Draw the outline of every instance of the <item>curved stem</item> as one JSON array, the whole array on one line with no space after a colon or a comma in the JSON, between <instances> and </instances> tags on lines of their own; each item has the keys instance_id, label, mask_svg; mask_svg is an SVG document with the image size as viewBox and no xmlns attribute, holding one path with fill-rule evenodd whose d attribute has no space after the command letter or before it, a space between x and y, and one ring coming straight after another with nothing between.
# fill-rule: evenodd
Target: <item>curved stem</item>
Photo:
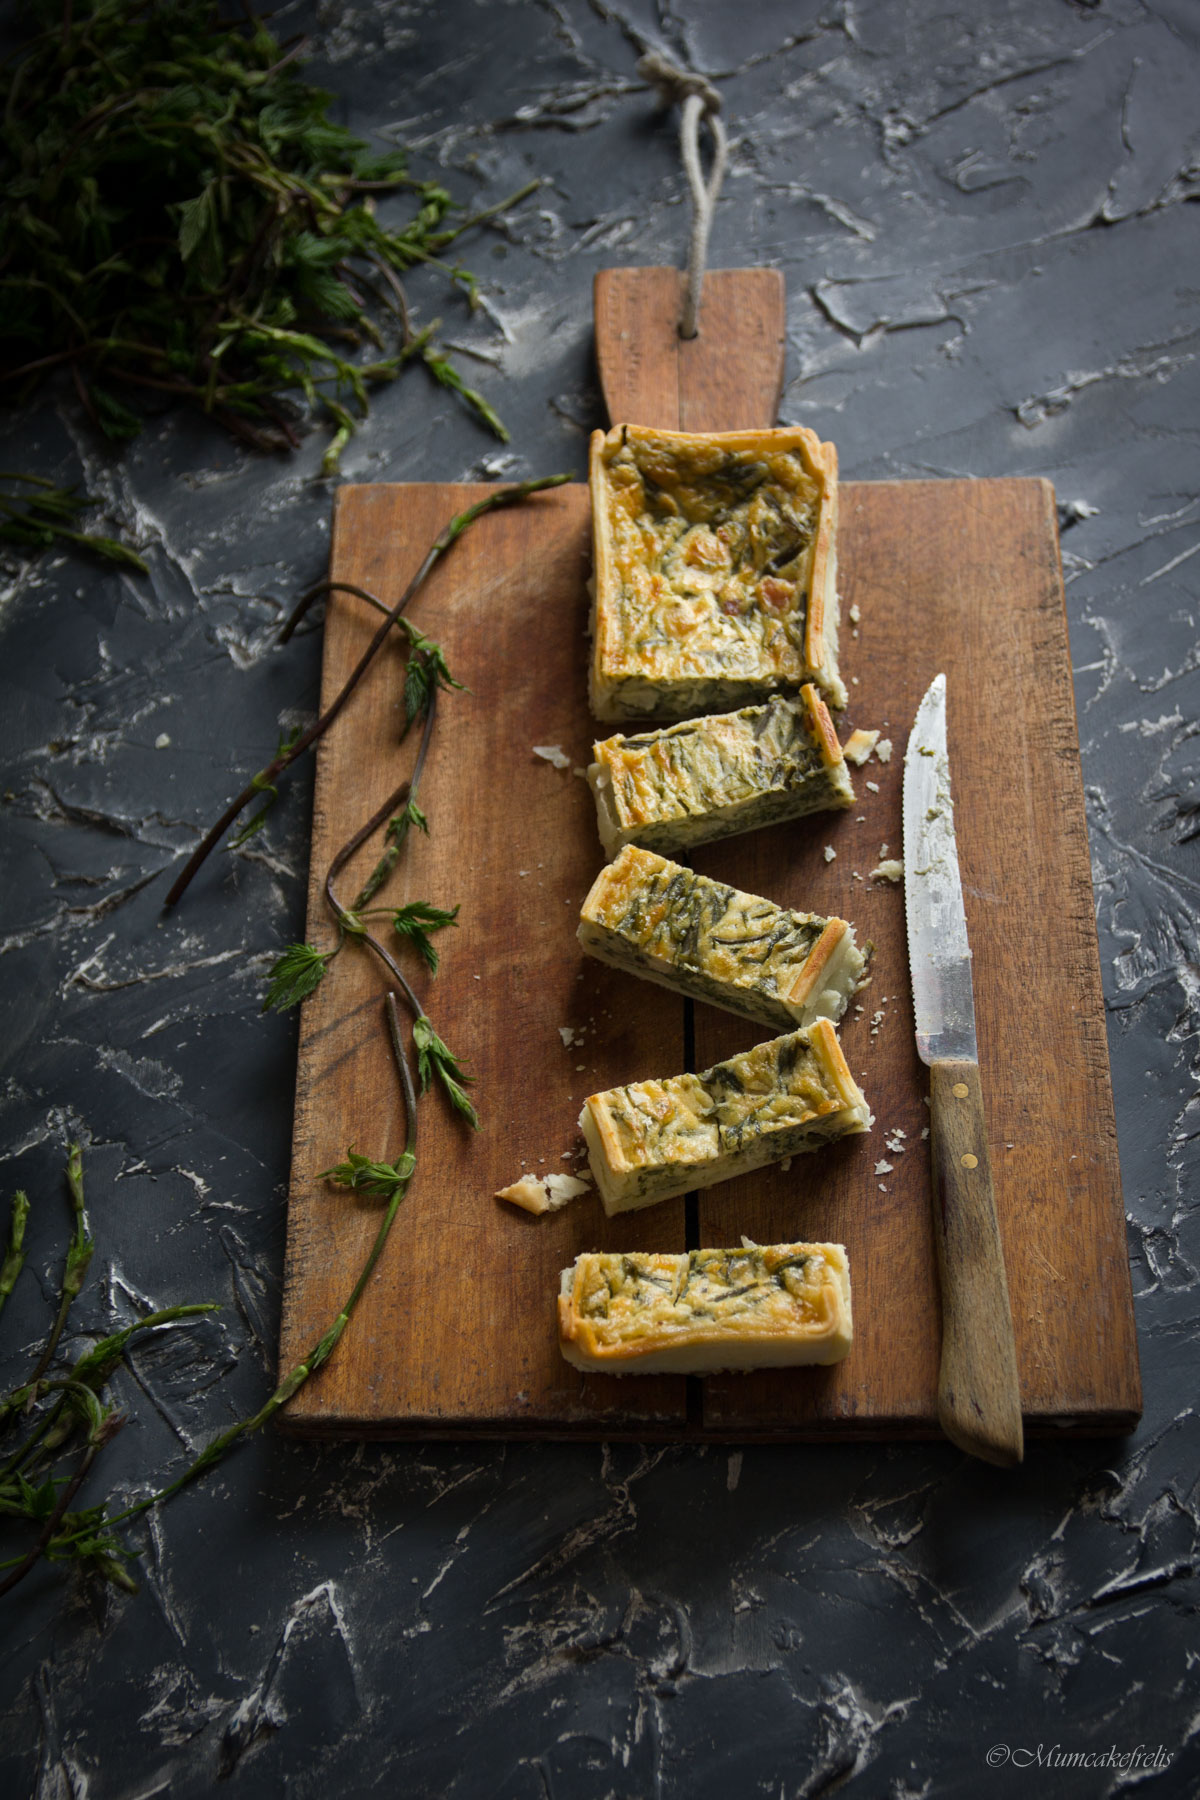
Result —
<instances>
[{"instance_id":1,"label":"curved stem","mask_svg":"<svg viewBox=\"0 0 1200 1800\"><path fill-rule=\"evenodd\" d=\"M241 791L193 852L165 898L164 907L169 909L177 903L198 871L237 817L263 787L276 779L329 729L352 695L391 628L400 617L438 560L476 519L487 512L512 504L535 492L565 483L570 476L563 474L528 481L497 491L453 518L432 545L396 605L391 609L331 705L288 751L277 757Z\"/></svg>"},{"instance_id":2,"label":"curved stem","mask_svg":"<svg viewBox=\"0 0 1200 1800\"><path fill-rule=\"evenodd\" d=\"M312 606L319 599L333 592L346 592L366 601L378 611L387 614L391 610L370 591L351 583L328 580L318 583L308 589L301 597L280 632L277 642L280 646L288 642Z\"/></svg>"}]
</instances>

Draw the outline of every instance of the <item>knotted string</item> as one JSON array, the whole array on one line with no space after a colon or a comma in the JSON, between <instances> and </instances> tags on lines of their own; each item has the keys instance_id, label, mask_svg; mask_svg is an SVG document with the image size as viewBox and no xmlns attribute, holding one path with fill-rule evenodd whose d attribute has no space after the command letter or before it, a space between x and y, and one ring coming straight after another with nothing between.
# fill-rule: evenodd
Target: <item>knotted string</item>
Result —
<instances>
[{"instance_id":1,"label":"knotted string","mask_svg":"<svg viewBox=\"0 0 1200 1800\"><path fill-rule=\"evenodd\" d=\"M682 103L681 153L693 200L693 219L688 254L685 292L679 327L680 337L692 338L697 335L699 309L713 212L724 176L727 154L727 135L719 117L722 101L716 89L701 76L678 67L656 52L646 53L637 64L637 72L656 87L665 104ZM706 118L713 139L714 153L707 185L703 178L699 147L699 127Z\"/></svg>"}]
</instances>

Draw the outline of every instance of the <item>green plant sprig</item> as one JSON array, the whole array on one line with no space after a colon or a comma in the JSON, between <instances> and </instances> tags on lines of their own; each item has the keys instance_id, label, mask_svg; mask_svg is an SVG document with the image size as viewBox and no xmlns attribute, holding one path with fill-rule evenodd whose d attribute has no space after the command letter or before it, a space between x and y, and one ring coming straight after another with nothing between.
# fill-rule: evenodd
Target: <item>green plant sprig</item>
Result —
<instances>
[{"instance_id":1,"label":"green plant sprig","mask_svg":"<svg viewBox=\"0 0 1200 1800\"><path fill-rule=\"evenodd\" d=\"M0 1311L8 1300L26 1260L24 1249L24 1238L29 1209L28 1197L23 1190L18 1190L13 1197L10 1210L9 1241L3 1264L0 1268Z\"/></svg>"},{"instance_id":2,"label":"green plant sprig","mask_svg":"<svg viewBox=\"0 0 1200 1800\"><path fill-rule=\"evenodd\" d=\"M567 473L526 481L496 491L454 517L433 544L395 606L386 612L380 627L330 706L284 753L278 755L243 788L192 853L164 900L166 909L176 905L198 871L248 804L322 737L342 711L391 630L438 561L480 516L521 501L530 495L560 485L571 478ZM307 591L280 634L286 641L305 612L320 596L342 588L356 592L348 584L324 582Z\"/></svg>"},{"instance_id":3,"label":"green plant sprig","mask_svg":"<svg viewBox=\"0 0 1200 1800\"><path fill-rule=\"evenodd\" d=\"M343 941L348 937L368 948L384 965L403 996L413 1018L414 1043L417 1050L422 1094L427 1090L431 1075L436 1075L454 1109L477 1131L480 1125L477 1113L461 1085L471 1082L436 1033L408 979L384 944L369 930L357 909L346 908L337 897L335 882L349 861L380 827L402 797L410 797L410 784L405 782L337 852L326 875L324 887L326 901ZM429 690L422 752L428 747L436 711L436 685ZM390 873L392 845L381 860L363 892L374 891L381 868ZM408 806L404 813L392 819L388 832L407 818Z\"/></svg>"},{"instance_id":4,"label":"green plant sprig","mask_svg":"<svg viewBox=\"0 0 1200 1800\"><path fill-rule=\"evenodd\" d=\"M403 1046L395 995L386 994L384 1012L405 1106L406 1128L403 1149L393 1164L360 1156L351 1146L344 1161L320 1177L388 1202L365 1260L340 1312L257 1411L218 1434L175 1479L119 1512L109 1513L107 1501L74 1513L69 1506L102 1450L124 1423L122 1416L100 1401L98 1389L112 1376L133 1334L188 1316L216 1310L209 1304L178 1306L148 1316L100 1341L74 1365L69 1378L41 1385L44 1392L62 1390L56 1406L0 1474L0 1514L25 1519L39 1528L34 1543L20 1556L1 1562L0 1596L16 1586L43 1557L52 1562L74 1561L129 1592L137 1592L137 1584L126 1566L133 1553L113 1535L116 1528L161 1505L220 1461L240 1439L261 1429L331 1356L351 1319L382 1254L416 1169L417 1095ZM35 1487L21 1467L31 1468L31 1453L41 1462L63 1449L67 1434L53 1431L68 1407L85 1426L84 1452L69 1477L49 1474ZM73 1193L82 1176L78 1146L72 1146L67 1174ZM24 1386L19 1408L29 1406L30 1384Z\"/></svg>"},{"instance_id":5,"label":"green plant sprig","mask_svg":"<svg viewBox=\"0 0 1200 1800\"><path fill-rule=\"evenodd\" d=\"M38 1533L25 1554L0 1564L8 1573L0 1584L0 1596L9 1591L44 1557L54 1561L65 1555L89 1565L119 1586L135 1586L124 1565L125 1551L109 1534L105 1505L72 1512L71 1503L101 1450L121 1428L125 1420L100 1398L100 1391L122 1359L133 1335L213 1308L208 1305L178 1306L143 1318L99 1340L62 1375L49 1375L72 1305L83 1286L95 1248L87 1222L80 1146L70 1145L65 1173L74 1221L59 1286L59 1300L49 1338L28 1379L0 1399L0 1436L5 1436L43 1408L0 1471L0 1514L32 1523ZM10 1293L24 1260L23 1239L29 1201L22 1191L13 1198L10 1220L10 1252L4 1268ZM58 1474L52 1466L58 1457L68 1455L82 1432L82 1452L70 1474ZM60 1540L69 1535L72 1547L64 1552Z\"/></svg>"},{"instance_id":6,"label":"green plant sprig","mask_svg":"<svg viewBox=\"0 0 1200 1800\"><path fill-rule=\"evenodd\" d=\"M0 472L0 483L19 483L16 492L0 492L0 540L26 551L36 552L52 547L57 540L70 543L112 563L149 574L149 567L138 553L114 538L76 529L81 514L95 503L87 495L79 495L75 489L61 489L48 479L12 471Z\"/></svg>"},{"instance_id":7,"label":"green plant sprig","mask_svg":"<svg viewBox=\"0 0 1200 1800\"><path fill-rule=\"evenodd\" d=\"M394 931L414 946L433 975L439 968L439 954L431 939L433 933L456 924L460 906L456 905L449 911L439 908L424 900L418 900L391 910L390 915Z\"/></svg>"},{"instance_id":8,"label":"green plant sprig","mask_svg":"<svg viewBox=\"0 0 1200 1800\"><path fill-rule=\"evenodd\" d=\"M0 367L25 391L51 369L66 367L96 428L117 440L137 435L143 419L130 402L139 392L183 401L209 414L240 440L261 449L293 448L300 400L334 427L324 466L329 471L368 404L368 390L419 361L497 436L508 436L489 403L466 384L425 332L414 338L399 276L418 265L432 268L475 304L475 277L437 254L466 230L517 205L541 183L529 183L496 205L463 217L442 185L415 180L400 149L379 156L328 116L329 97L306 83L295 65L304 43L282 50L259 18L222 23L207 0L130 8L123 0L78 0L64 12L56 0L38 0L32 10L46 25L18 50L0 137L0 172L7 201L0 227ZM413 196L416 212L401 226L386 226L375 216L376 199Z\"/></svg>"}]
</instances>

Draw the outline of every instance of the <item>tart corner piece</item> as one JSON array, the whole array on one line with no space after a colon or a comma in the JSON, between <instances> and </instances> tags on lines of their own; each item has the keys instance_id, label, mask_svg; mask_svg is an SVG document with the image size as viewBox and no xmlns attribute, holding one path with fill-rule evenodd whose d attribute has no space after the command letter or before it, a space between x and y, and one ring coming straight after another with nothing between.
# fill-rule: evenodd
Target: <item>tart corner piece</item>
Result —
<instances>
[{"instance_id":1,"label":"tart corner piece","mask_svg":"<svg viewBox=\"0 0 1200 1800\"><path fill-rule=\"evenodd\" d=\"M798 1243L768 1246L745 1243L740 1250L703 1249L682 1254L586 1252L562 1272L558 1302L559 1345L564 1359L582 1371L620 1374L653 1373L707 1374L725 1370L836 1364L849 1354L853 1337L850 1276L843 1245Z\"/></svg>"},{"instance_id":2,"label":"tart corner piece","mask_svg":"<svg viewBox=\"0 0 1200 1800\"><path fill-rule=\"evenodd\" d=\"M846 691L837 668L837 452L805 427L700 435L621 425L591 439L589 465L594 553L590 699L600 719L680 719L701 711L742 704L814 681L834 706L846 705Z\"/></svg>"}]
</instances>

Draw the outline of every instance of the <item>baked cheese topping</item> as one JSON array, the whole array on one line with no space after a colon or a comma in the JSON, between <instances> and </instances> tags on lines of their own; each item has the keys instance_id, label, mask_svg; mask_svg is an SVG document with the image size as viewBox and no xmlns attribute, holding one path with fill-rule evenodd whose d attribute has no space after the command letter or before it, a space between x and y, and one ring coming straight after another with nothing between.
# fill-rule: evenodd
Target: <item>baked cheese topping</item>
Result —
<instances>
[{"instance_id":1,"label":"baked cheese topping","mask_svg":"<svg viewBox=\"0 0 1200 1800\"><path fill-rule=\"evenodd\" d=\"M627 842L665 853L817 811L850 806L856 799L829 713L810 683L795 698L774 696L765 704L701 718L633 736L615 736L594 745L588 776L596 801L600 836L609 855Z\"/></svg>"},{"instance_id":2,"label":"baked cheese topping","mask_svg":"<svg viewBox=\"0 0 1200 1800\"><path fill-rule=\"evenodd\" d=\"M680 993L699 998L769 1026L790 1030L820 1017L840 1018L864 973L864 958L855 943L853 929L843 920L781 909L769 900L737 890L648 851L627 845L597 878L583 906L577 937L588 954Z\"/></svg>"},{"instance_id":3,"label":"baked cheese topping","mask_svg":"<svg viewBox=\"0 0 1200 1800\"><path fill-rule=\"evenodd\" d=\"M560 1346L566 1359L581 1368L610 1368L617 1372L711 1372L718 1369L838 1361L849 1352L852 1336L849 1278L845 1252L841 1245L796 1243L680 1253L584 1253L562 1274L559 1303Z\"/></svg>"},{"instance_id":4,"label":"baked cheese topping","mask_svg":"<svg viewBox=\"0 0 1200 1800\"><path fill-rule=\"evenodd\" d=\"M761 1044L702 1073L632 1083L587 1097L580 1117L591 1168L607 1214L639 1209L870 1128L872 1122L866 1100L849 1072L830 1021L821 1018L809 1026Z\"/></svg>"},{"instance_id":5,"label":"baked cheese topping","mask_svg":"<svg viewBox=\"0 0 1200 1800\"><path fill-rule=\"evenodd\" d=\"M816 680L840 706L846 695L836 671L835 592L836 452L805 428L695 436L624 425L593 437L590 475L596 554L592 705L600 718L677 717L712 706L761 698L772 690Z\"/></svg>"}]
</instances>

